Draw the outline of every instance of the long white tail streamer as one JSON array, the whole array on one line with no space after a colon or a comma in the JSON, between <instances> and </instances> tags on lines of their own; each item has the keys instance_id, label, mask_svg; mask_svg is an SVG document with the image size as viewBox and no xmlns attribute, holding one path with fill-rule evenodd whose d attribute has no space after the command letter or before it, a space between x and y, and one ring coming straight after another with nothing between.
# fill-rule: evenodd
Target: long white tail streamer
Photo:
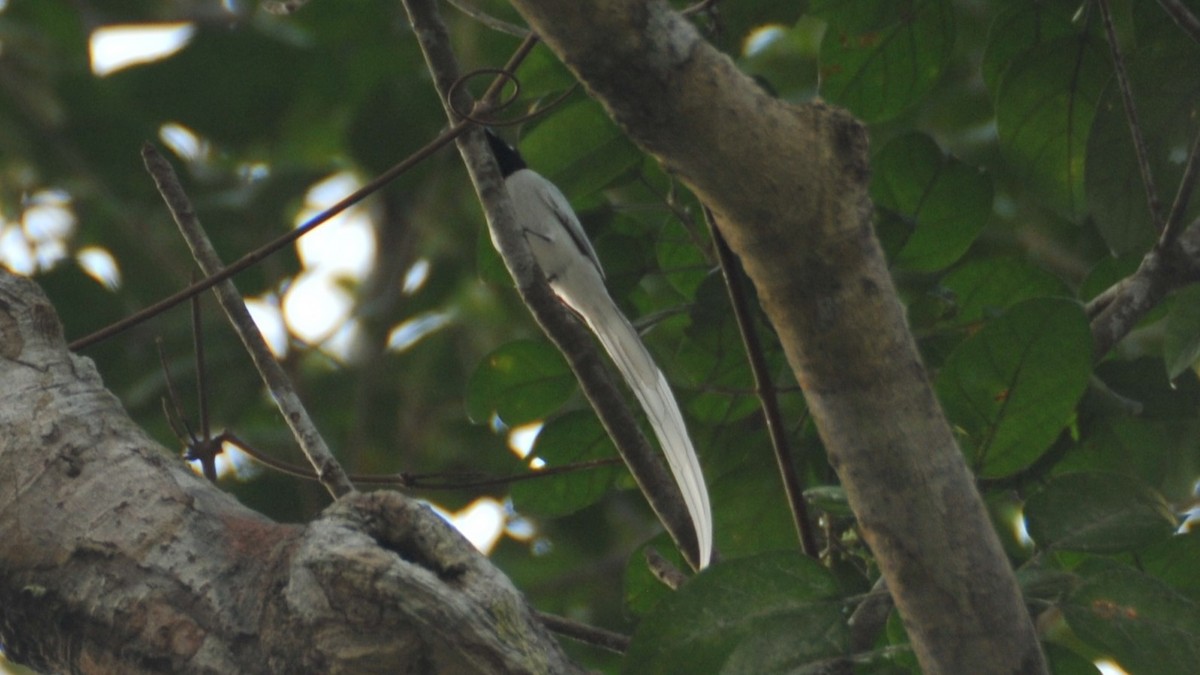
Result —
<instances>
[{"instance_id":1,"label":"long white tail streamer","mask_svg":"<svg viewBox=\"0 0 1200 675\"><path fill-rule=\"evenodd\" d=\"M665 377L653 360L637 332L609 295L604 284L602 268L575 215L562 193L551 183L531 170L521 169L506 177L506 186L512 200L517 221L524 230L533 255L556 294L583 319L598 338L641 404L664 452L694 524L698 540L700 568L706 567L711 560L713 527L710 503L701 468L678 405ZM551 212L557 220L551 221L545 216Z\"/></svg>"}]
</instances>

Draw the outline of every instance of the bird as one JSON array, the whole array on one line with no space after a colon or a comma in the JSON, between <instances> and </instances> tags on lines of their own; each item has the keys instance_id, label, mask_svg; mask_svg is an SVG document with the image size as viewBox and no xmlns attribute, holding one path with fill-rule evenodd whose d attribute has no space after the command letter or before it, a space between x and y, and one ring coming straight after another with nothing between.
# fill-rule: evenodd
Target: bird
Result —
<instances>
[{"instance_id":1,"label":"bird","mask_svg":"<svg viewBox=\"0 0 1200 675\"><path fill-rule=\"evenodd\" d=\"M597 337L644 409L682 494L696 533L699 550L699 569L707 568L712 556L713 526L710 502L701 467L676 400L663 373L656 364L635 329L608 293L600 260L564 194L550 181L528 167L519 151L488 128L485 135L502 174L518 226L523 232L535 262L558 298L579 316Z\"/></svg>"}]
</instances>

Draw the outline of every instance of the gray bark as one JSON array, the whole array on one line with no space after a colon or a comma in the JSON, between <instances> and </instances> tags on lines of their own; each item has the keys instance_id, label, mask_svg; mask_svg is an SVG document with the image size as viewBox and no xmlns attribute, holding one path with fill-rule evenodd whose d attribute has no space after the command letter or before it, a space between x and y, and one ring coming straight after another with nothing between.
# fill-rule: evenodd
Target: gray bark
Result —
<instances>
[{"instance_id":1,"label":"gray bark","mask_svg":"<svg viewBox=\"0 0 1200 675\"><path fill-rule=\"evenodd\" d=\"M702 40L691 24L661 1L611 0L601 3L552 0L512 0L531 26L635 141L690 187L715 212L719 229L743 263L779 336L867 542L875 553L925 673L1034 673L1046 671L1037 636L1012 572L925 373L871 225L868 144L865 128L847 113L819 102L793 106L770 97L723 55Z\"/></svg>"},{"instance_id":2,"label":"gray bark","mask_svg":"<svg viewBox=\"0 0 1200 675\"><path fill-rule=\"evenodd\" d=\"M395 492L350 493L305 527L277 524L245 507L200 478L137 427L102 383L91 360L67 352L56 313L34 282L0 271L0 543L0 638L10 658L49 672L126 673L548 673L577 672L510 582L454 530L429 509Z\"/></svg>"}]
</instances>

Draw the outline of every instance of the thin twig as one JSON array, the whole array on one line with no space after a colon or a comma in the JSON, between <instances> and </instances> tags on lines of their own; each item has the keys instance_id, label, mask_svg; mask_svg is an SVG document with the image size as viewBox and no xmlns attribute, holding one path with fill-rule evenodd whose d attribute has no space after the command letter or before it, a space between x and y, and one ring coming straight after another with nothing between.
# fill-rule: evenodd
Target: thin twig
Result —
<instances>
[{"instance_id":1,"label":"thin twig","mask_svg":"<svg viewBox=\"0 0 1200 675\"><path fill-rule=\"evenodd\" d=\"M623 634L599 628L563 617L539 611L536 615L543 625L551 631L580 642L605 649L622 655L628 650L631 638Z\"/></svg>"},{"instance_id":2,"label":"thin twig","mask_svg":"<svg viewBox=\"0 0 1200 675\"><path fill-rule=\"evenodd\" d=\"M167 391L167 397L163 401L163 408L169 424L176 435L185 446L184 458L189 461L200 461L204 477L215 484L218 479L215 461L216 457L222 450L220 439L212 439L206 428L202 436L197 436L192 430L184 413L167 364L161 337L155 341Z\"/></svg>"},{"instance_id":3,"label":"thin twig","mask_svg":"<svg viewBox=\"0 0 1200 675\"><path fill-rule=\"evenodd\" d=\"M1120 48L1114 24L1109 0L1098 0L1114 66L1114 71L1134 144L1135 154L1143 184L1152 221L1156 229L1161 232L1164 227L1161 208L1149 163L1146 146L1133 97L1131 85L1126 68L1124 58Z\"/></svg>"},{"instance_id":4,"label":"thin twig","mask_svg":"<svg viewBox=\"0 0 1200 675\"><path fill-rule=\"evenodd\" d=\"M384 485L414 489L437 490L462 490L492 487L545 478L618 464L621 460L617 458L607 458L567 464L555 467L545 467L528 473L503 476L491 476L475 474L446 474L442 473L414 474L403 472L396 474L375 474L347 473L348 478L354 484L380 486ZM231 431L226 431L217 437L220 441L230 443L255 461L271 469L287 475L308 480L318 480L317 475L307 467L273 457L256 449Z\"/></svg>"},{"instance_id":5,"label":"thin twig","mask_svg":"<svg viewBox=\"0 0 1200 675\"><path fill-rule=\"evenodd\" d=\"M218 300L254 362L259 373L292 431L299 445L311 463L325 488L337 499L353 491L353 486L320 435L286 374L269 349L232 281L225 281L214 287ZM218 255L203 230L187 196L179 182L173 168L153 146L147 143L142 148L143 159L172 215L202 270L210 276L220 273L223 267Z\"/></svg>"},{"instance_id":6,"label":"thin twig","mask_svg":"<svg viewBox=\"0 0 1200 675\"><path fill-rule=\"evenodd\" d=\"M1198 135L1192 146L1178 190L1162 234L1159 241L1159 248L1166 249L1171 247L1182 230L1185 216L1196 184L1197 177L1200 173L1200 135Z\"/></svg>"},{"instance_id":7,"label":"thin twig","mask_svg":"<svg viewBox=\"0 0 1200 675\"><path fill-rule=\"evenodd\" d=\"M208 395L205 349L202 321L200 296L196 295L191 300L193 339L199 412L200 433L203 438L207 439L211 438L211 428L209 416Z\"/></svg>"},{"instance_id":8,"label":"thin twig","mask_svg":"<svg viewBox=\"0 0 1200 675\"><path fill-rule=\"evenodd\" d=\"M462 13L483 25L494 30L518 37L523 38L529 35L530 31L524 27L501 20L486 13L464 0L447 0L448 4L454 7Z\"/></svg>"},{"instance_id":9,"label":"thin twig","mask_svg":"<svg viewBox=\"0 0 1200 675\"><path fill-rule=\"evenodd\" d=\"M769 374L762 347L746 301L746 293L736 258L716 226L711 210L703 206L704 217L714 242L719 263L755 384L755 389L759 398L764 418L800 544L804 553L815 559L820 555L804 499L802 483L797 471L780 410L776 388Z\"/></svg>"},{"instance_id":10,"label":"thin twig","mask_svg":"<svg viewBox=\"0 0 1200 675\"><path fill-rule=\"evenodd\" d=\"M162 401L164 414L167 419L169 425L178 438L186 444L191 445L196 438L189 425L183 412L179 397L176 392L166 358L162 340L160 336L156 341L156 348L164 378L167 395Z\"/></svg>"},{"instance_id":11,"label":"thin twig","mask_svg":"<svg viewBox=\"0 0 1200 675\"><path fill-rule=\"evenodd\" d=\"M522 233L517 226L498 170L481 133L469 133L460 140L459 148L486 213L493 240L517 286L522 299L546 334L565 356L597 414L652 508L693 568L698 564L696 535L678 487L668 473L662 460L655 454L599 354L590 334L569 312L549 287L533 260ZM457 123L457 112L472 109L467 92L451 87L460 78L457 59L450 47L449 36L434 3L429 0L404 0L404 4L444 106L452 123ZM512 73L516 66L505 68Z\"/></svg>"},{"instance_id":12,"label":"thin twig","mask_svg":"<svg viewBox=\"0 0 1200 675\"><path fill-rule=\"evenodd\" d=\"M1200 43L1200 20L1179 0L1159 0L1159 3L1167 13L1195 42Z\"/></svg>"},{"instance_id":13,"label":"thin twig","mask_svg":"<svg viewBox=\"0 0 1200 675\"><path fill-rule=\"evenodd\" d=\"M687 581L687 577L674 565L664 557L652 546L648 546L642 551L649 570L653 576L671 590L677 590Z\"/></svg>"}]
</instances>

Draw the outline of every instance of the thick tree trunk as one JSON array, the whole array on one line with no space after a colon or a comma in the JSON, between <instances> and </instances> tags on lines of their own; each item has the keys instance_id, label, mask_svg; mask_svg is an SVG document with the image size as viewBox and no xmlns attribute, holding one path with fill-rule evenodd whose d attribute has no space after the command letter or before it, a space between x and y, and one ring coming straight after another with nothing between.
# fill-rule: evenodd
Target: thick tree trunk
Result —
<instances>
[{"instance_id":1,"label":"thick tree trunk","mask_svg":"<svg viewBox=\"0 0 1200 675\"><path fill-rule=\"evenodd\" d=\"M684 18L659 1L562 2L558 0L513 0L519 12L640 146L657 157L715 212L721 232L742 261L779 336L869 545L876 555L926 674L1038 673L1046 670L1035 632L1008 563L928 381L872 229L867 138L864 128L847 113L816 102L798 107L771 98L704 41Z\"/></svg>"},{"instance_id":2,"label":"thick tree trunk","mask_svg":"<svg viewBox=\"0 0 1200 675\"><path fill-rule=\"evenodd\" d=\"M201 672L216 673L513 673L576 672L512 584L452 528L425 507L393 492L351 493L306 527L277 524L251 511L200 478L137 428L102 384L91 361L67 352L53 308L33 282L0 271L0 640L11 658L50 672L125 673Z\"/></svg>"}]
</instances>

